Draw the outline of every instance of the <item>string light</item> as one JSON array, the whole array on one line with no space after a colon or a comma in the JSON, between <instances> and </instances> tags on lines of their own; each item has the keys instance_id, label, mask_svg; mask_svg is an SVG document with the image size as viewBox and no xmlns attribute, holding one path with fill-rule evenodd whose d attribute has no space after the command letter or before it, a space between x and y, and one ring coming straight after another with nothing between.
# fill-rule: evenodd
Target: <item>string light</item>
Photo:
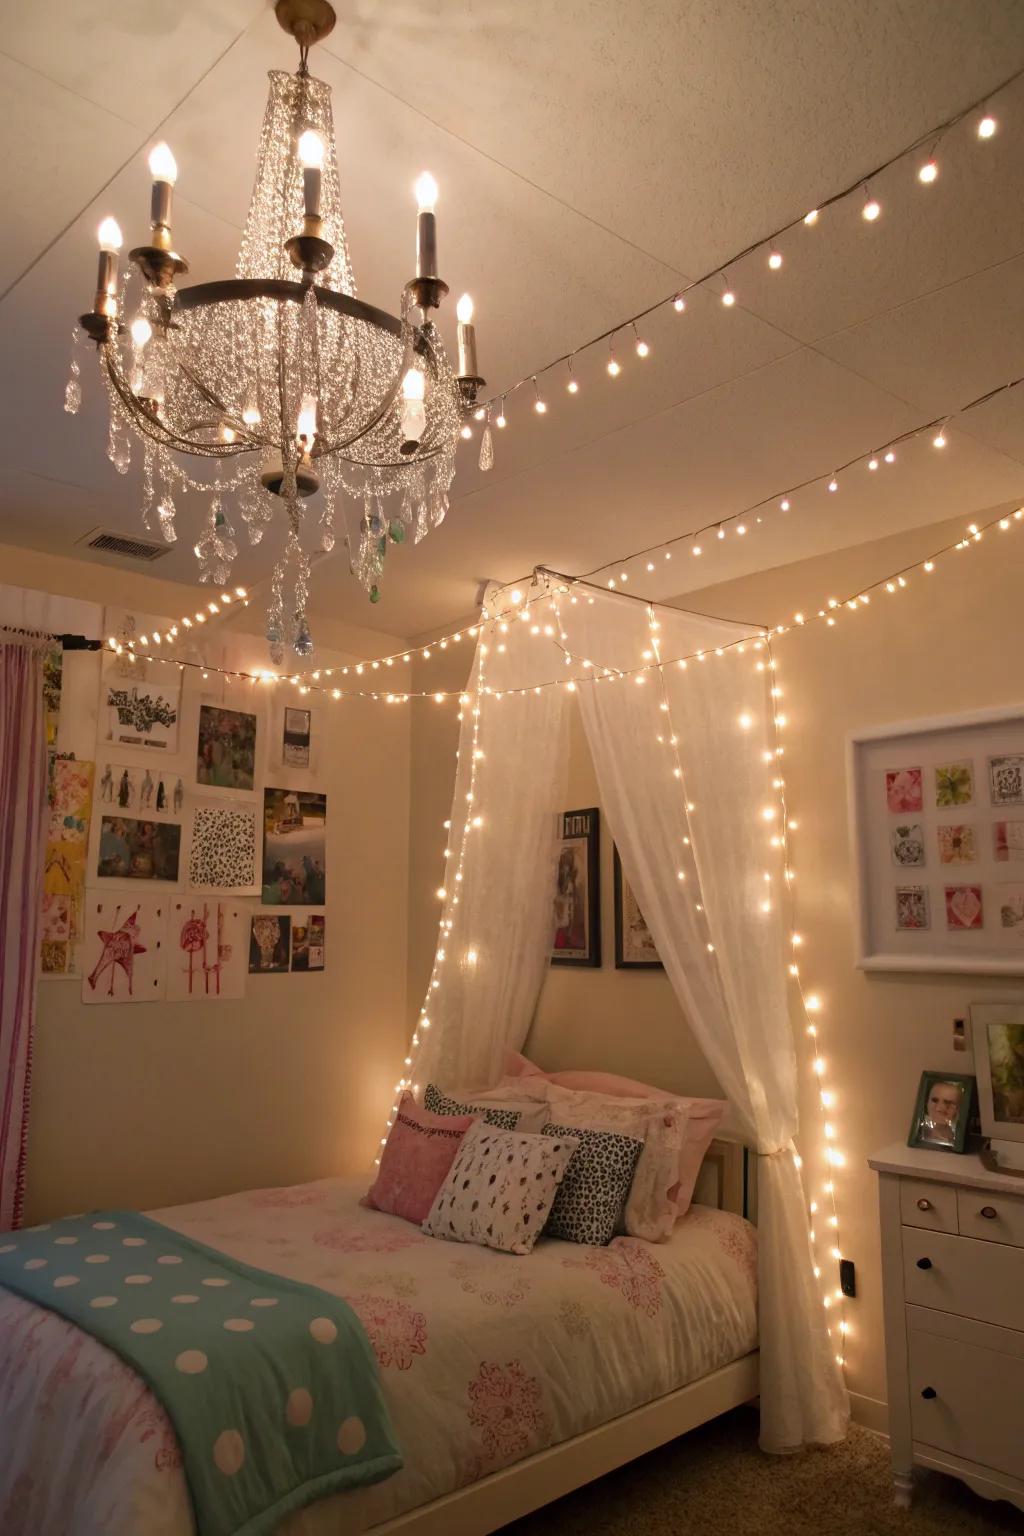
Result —
<instances>
[{"instance_id":1,"label":"string light","mask_svg":"<svg viewBox=\"0 0 1024 1536\"><path fill-rule=\"evenodd\" d=\"M625 563L649 557L659 551L667 553L670 546L687 541L695 554L701 550L701 537L713 534L721 540L729 526L750 526L745 520L753 517L755 526L763 525L774 506L784 513L791 511L793 497L798 493L821 484L833 495L838 491L842 474L860 465L877 472L880 462L890 466L897 461L896 446L912 443L927 434L933 446L939 449L947 445L949 424L1002 395L1020 387L1024 382L1023 374L967 402L951 413L907 430L868 453L861 452L840 465L827 477L823 474L809 476L783 493L775 492L722 519L672 536L658 545L646 546L625 557ZM596 575L609 567L597 567L584 573L584 577Z\"/></svg>"},{"instance_id":2,"label":"string light","mask_svg":"<svg viewBox=\"0 0 1024 1536\"><path fill-rule=\"evenodd\" d=\"M936 144L965 119L974 117L976 134L981 139L991 138L997 130L996 118L987 110L987 103L1016 84L1024 74L1024 70L1017 70L1000 83L993 92L957 112L899 151L791 222L761 237L689 283L685 292L725 279L727 272L738 263L759 252L767 252L766 261L771 270L779 272L785 265L781 247L787 234L801 225L811 229L818 224L823 210L835 208L859 193L862 199L861 216L869 223L875 222L882 213L881 202L868 188L890 168L913 156L916 161L921 152L922 142ZM679 314L686 309L686 295L677 289L632 315L621 319L608 329L583 341L566 354L529 373L507 389L502 397L502 419L505 399L532 382L535 386L539 376L631 326L635 329L643 319L669 305ZM916 174L920 182L927 185L938 178L938 166L933 150L925 162L917 164ZM719 298L727 309L737 302L735 292L728 285ZM984 109L983 115L977 119L978 109ZM618 374L609 369L613 378Z\"/></svg>"},{"instance_id":3,"label":"string light","mask_svg":"<svg viewBox=\"0 0 1024 1536\"><path fill-rule=\"evenodd\" d=\"M577 393L579 389L579 385L573 371L572 358L567 359L568 375L567 389L568 393L573 394Z\"/></svg>"},{"instance_id":4,"label":"string light","mask_svg":"<svg viewBox=\"0 0 1024 1536\"><path fill-rule=\"evenodd\" d=\"M606 366L608 374L613 378L618 376L621 372L621 368L615 356L613 343L610 339L609 344L609 358Z\"/></svg>"}]
</instances>

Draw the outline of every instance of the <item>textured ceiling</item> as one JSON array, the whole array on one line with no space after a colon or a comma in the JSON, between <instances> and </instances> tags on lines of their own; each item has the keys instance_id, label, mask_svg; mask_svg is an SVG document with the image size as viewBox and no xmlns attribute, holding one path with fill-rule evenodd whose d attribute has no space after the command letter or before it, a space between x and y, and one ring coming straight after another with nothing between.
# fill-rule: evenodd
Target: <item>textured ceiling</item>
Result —
<instances>
[{"instance_id":1,"label":"textured ceiling","mask_svg":"<svg viewBox=\"0 0 1024 1536\"><path fill-rule=\"evenodd\" d=\"M393 311L414 259L413 179L427 165L440 182L441 268L454 291L475 294L482 367L498 390L801 213L1024 66L1024 10L1016 0L849 0L691 0L626 7L603 0L387 4L339 4L339 25L311 63L332 86L348 236L362 296ZM738 304L725 311L714 286L693 295L684 316L663 308L643 327L652 355L641 363L622 337L620 378L608 379L603 348L578 360L579 395L566 396L564 371L541 381L551 409L539 419L524 392L512 398L491 474L475 469L476 443L463 447L449 519L419 547L392 551L382 604L371 609L339 553L316 566L312 609L411 635L467 612L482 578L518 576L536 563L582 572L638 547L725 516L1024 372L1024 83L994 103L1001 131L984 145L964 123L939 144L940 180L926 189L901 165L871 184L884 216L868 227L853 200L785 238L781 273L768 272L763 251L729 269ZM53 0L6 18L0 60L5 122L0 191L7 216L0 254L0 392L6 472L0 485L0 540L68 553L93 526L138 530L139 467L119 478L106 460L103 397L92 368L83 369L86 404L76 419L61 410L71 326L92 295L97 220L113 211L131 242L146 229L148 144L166 136L180 162L175 233L198 281L230 273L247 202L268 67L292 67L294 52L263 0L141 7L104 0ZM835 496L812 490L794 501L793 511L656 570L648 590L659 596L1024 495L1024 399L1011 394L963 421L943 455L915 444L882 476L852 470ZM195 580L188 539L157 567L170 579ZM244 579L265 578L274 552L265 545L244 554Z\"/></svg>"}]
</instances>

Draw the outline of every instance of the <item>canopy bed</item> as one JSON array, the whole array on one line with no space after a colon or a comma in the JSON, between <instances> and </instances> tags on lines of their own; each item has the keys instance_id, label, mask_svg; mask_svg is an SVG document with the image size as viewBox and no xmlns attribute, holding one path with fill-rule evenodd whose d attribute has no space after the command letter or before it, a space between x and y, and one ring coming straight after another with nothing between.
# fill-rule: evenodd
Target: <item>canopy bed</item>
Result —
<instances>
[{"instance_id":1,"label":"canopy bed","mask_svg":"<svg viewBox=\"0 0 1024 1536\"><path fill-rule=\"evenodd\" d=\"M465 695L437 954L372 1188L338 1181L236 1195L139 1217L117 1212L66 1219L0 1242L0 1415L10 1452L0 1473L3 1528L43 1536L187 1536L187 1531L316 1536L345 1532L485 1533L760 1392L762 1447L778 1453L843 1438L849 1409L818 1285L796 1150L796 1067L786 994L784 810L780 804L771 658L764 630L641 603L539 570L529 586L489 592ZM568 719L576 694L612 832L685 1016L728 1098L736 1140L716 1140L707 1105L627 1081L534 1072L515 1054L524 1043L545 971ZM329 1389L288 1388L297 1345L336 1344L353 1315L363 1329L334 1366L366 1405L337 1428L337 1451L352 1473L285 1470L283 1487L245 1514L199 1514L193 1449L183 1428L180 1381L166 1394L150 1361L186 1311L198 1334L172 1361L179 1373L218 1371L239 1426L210 1439L218 1472L270 1479L279 1441L299 1441ZM502 1190L526 1184L514 1148L549 1190L534 1231L512 1243L482 1228L471 1179L502 1161ZM593 1189L579 1189L579 1169L630 1138L626 1124L643 1124L602 1236L592 1235ZM416 1150L396 1181L400 1143L449 1149L423 1204L410 1208L424 1164ZM246 1387L245 1351L255 1349L275 1407L265 1416ZM298 1307L298 1336L268 1345L270 1311L283 1302ZM641 1184L661 1202L650 1242L633 1198ZM551 684L569 656L594 682ZM368 1338L380 1382L352 1376ZM554 1218L579 1195L583 1225ZM756 1189L760 1243L749 1221Z\"/></svg>"}]
</instances>

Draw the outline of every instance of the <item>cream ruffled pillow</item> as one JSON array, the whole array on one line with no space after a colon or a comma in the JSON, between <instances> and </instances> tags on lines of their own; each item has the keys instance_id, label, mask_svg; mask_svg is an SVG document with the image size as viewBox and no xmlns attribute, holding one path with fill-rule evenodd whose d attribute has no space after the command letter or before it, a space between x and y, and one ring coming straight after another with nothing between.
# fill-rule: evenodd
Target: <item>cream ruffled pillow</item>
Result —
<instances>
[{"instance_id":1,"label":"cream ruffled pillow","mask_svg":"<svg viewBox=\"0 0 1024 1536\"><path fill-rule=\"evenodd\" d=\"M680 1215L675 1193L678 1187L680 1158L685 1143L689 1116L685 1106L667 1094L664 1100L630 1098L563 1088L541 1077L521 1076L503 1079L495 1088L471 1095L473 1105L521 1103L528 1101L547 1104L550 1120L564 1127L616 1131L644 1140L644 1149L636 1168L623 1215L626 1233L653 1242L664 1242L669 1238Z\"/></svg>"}]
</instances>

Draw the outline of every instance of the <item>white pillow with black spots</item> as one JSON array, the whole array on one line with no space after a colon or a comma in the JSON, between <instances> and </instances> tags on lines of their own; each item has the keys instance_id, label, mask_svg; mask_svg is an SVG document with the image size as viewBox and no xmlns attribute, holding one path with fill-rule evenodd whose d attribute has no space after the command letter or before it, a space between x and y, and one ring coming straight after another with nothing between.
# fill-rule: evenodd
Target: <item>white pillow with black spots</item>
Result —
<instances>
[{"instance_id":1,"label":"white pillow with black spots","mask_svg":"<svg viewBox=\"0 0 1024 1536\"><path fill-rule=\"evenodd\" d=\"M575 1134L562 1137L504 1131L479 1122L466 1133L447 1178L421 1228L426 1234L446 1240L472 1243L515 1254L529 1254L544 1227L561 1182L580 1143Z\"/></svg>"},{"instance_id":2,"label":"white pillow with black spots","mask_svg":"<svg viewBox=\"0 0 1024 1536\"><path fill-rule=\"evenodd\" d=\"M441 1116L480 1115L487 1124L510 1131L517 1129L520 1123L522 1111L518 1109L490 1107L483 1104L475 1105L460 1102L443 1093L434 1083L428 1083L424 1092L423 1106L428 1112ZM530 1129L541 1130L539 1125Z\"/></svg>"},{"instance_id":3,"label":"white pillow with black spots","mask_svg":"<svg viewBox=\"0 0 1024 1536\"><path fill-rule=\"evenodd\" d=\"M545 1230L546 1236L592 1246L605 1246L611 1241L622 1216L637 1165L644 1148L644 1140L613 1132L547 1123L542 1134L562 1142L567 1137L578 1138L579 1145L556 1195Z\"/></svg>"}]
</instances>

